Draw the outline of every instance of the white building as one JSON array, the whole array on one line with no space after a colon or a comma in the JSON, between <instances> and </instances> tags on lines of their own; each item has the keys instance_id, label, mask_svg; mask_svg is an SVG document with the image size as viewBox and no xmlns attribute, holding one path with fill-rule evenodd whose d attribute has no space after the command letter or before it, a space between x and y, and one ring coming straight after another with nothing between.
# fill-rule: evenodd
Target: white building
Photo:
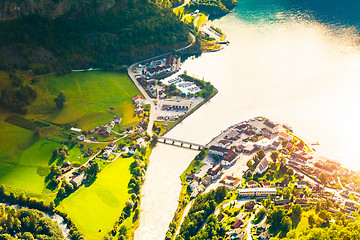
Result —
<instances>
[{"instance_id":1,"label":"white building","mask_svg":"<svg viewBox=\"0 0 360 240\"><path fill-rule=\"evenodd\" d=\"M272 144L272 141L267 138L264 138L258 141L254 144L257 148L261 149L266 150L270 148Z\"/></svg>"}]
</instances>

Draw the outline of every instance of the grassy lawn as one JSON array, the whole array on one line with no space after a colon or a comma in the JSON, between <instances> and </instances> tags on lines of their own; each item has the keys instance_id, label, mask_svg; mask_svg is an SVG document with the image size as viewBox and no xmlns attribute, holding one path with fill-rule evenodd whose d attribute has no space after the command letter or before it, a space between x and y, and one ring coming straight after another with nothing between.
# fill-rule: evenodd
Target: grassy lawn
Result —
<instances>
[{"instance_id":1,"label":"grassy lawn","mask_svg":"<svg viewBox=\"0 0 360 240\"><path fill-rule=\"evenodd\" d=\"M126 74L114 72L93 71L91 72L75 72L61 77L53 76L44 77L37 85L38 97L29 110L30 114L27 114L29 118L38 118L58 123L73 123L86 130L93 128L100 124L109 122L116 115L122 115L122 120L121 125L126 125L138 120L133 115L133 108L132 97L141 94L136 87ZM56 110L53 100L61 91L65 92L66 98L65 108L60 112ZM115 109L112 111L107 110L111 107Z\"/></svg>"},{"instance_id":2,"label":"grassy lawn","mask_svg":"<svg viewBox=\"0 0 360 240\"><path fill-rule=\"evenodd\" d=\"M206 20L207 16L205 14L201 13L199 13L200 15L199 20L198 18L197 26L200 27Z\"/></svg>"},{"instance_id":3,"label":"grassy lawn","mask_svg":"<svg viewBox=\"0 0 360 240\"><path fill-rule=\"evenodd\" d=\"M39 82L32 86L37 92L37 98L28 108L28 113L23 117L27 119L44 120L60 124L69 123L82 129L87 130L111 121L115 115L122 115L121 127L138 122L138 118L133 116L133 108L132 97L141 94L126 74L115 72L93 71L90 72L76 72L63 76L44 76L39 78ZM12 113L0 108L0 130L2 134L2 140L0 146L0 183L12 188L24 190L30 197L30 193L39 193L41 199L41 193L48 193L44 183L45 177L49 171L49 165L53 163L52 156L53 149L61 146L61 143L70 132L53 125L49 128L41 129L43 138L36 137L32 131L16 126L4 121ZM70 150L67 160L76 165L80 165L86 161L82 156L79 148L75 147ZM65 108L61 111L56 110L53 100L62 90L66 96ZM0 86L11 88L11 83L6 72L0 71ZM85 148L92 147L94 150L106 144L94 144L88 143ZM25 83L31 78L25 74ZM44 195L44 201L49 197ZM61 160L55 163L60 164Z\"/></svg>"},{"instance_id":4,"label":"grassy lawn","mask_svg":"<svg viewBox=\"0 0 360 240\"><path fill-rule=\"evenodd\" d=\"M128 190L127 186L131 176L129 169L130 164L133 162L133 158L119 158L118 160L106 166L98 176L97 180L89 187L83 187L68 197L61 203L60 208L66 211L79 229L84 234L87 239L100 239L112 229L113 225L120 215L127 199L129 198Z\"/></svg>"}]
</instances>

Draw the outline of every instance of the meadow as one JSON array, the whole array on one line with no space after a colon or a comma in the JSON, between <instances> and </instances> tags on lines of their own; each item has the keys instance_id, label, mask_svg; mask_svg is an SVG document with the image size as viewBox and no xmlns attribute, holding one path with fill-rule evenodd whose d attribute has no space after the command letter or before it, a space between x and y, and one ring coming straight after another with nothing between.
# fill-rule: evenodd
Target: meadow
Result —
<instances>
[{"instance_id":1,"label":"meadow","mask_svg":"<svg viewBox=\"0 0 360 240\"><path fill-rule=\"evenodd\" d=\"M59 208L67 213L74 222L80 231L85 235L86 239L101 239L112 229L113 225L119 217L126 202L130 195L128 192L128 183L132 175L129 170L130 165L133 161L133 158L120 158L114 162L106 166L97 177L96 181L90 187L82 187L67 198L63 200Z\"/></svg>"},{"instance_id":2,"label":"meadow","mask_svg":"<svg viewBox=\"0 0 360 240\"><path fill-rule=\"evenodd\" d=\"M40 77L38 82L31 86L37 91L37 99L29 107L28 113L23 117L30 120L41 120L59 124L69 123L74 126L87 130L108 122L112 120L114 116L118 115L122 116L121 126L131 125L139 119L133 114L132 96L141 94L126 74L115 72L92 71L90 72L75 72L62 76L47 75ZM62 163L51 158L53 149L60 147L65 135L63 129L55 126L44 129L42 137L35 136L34 132L27 129L16 126L5 121L7 116L14 114L0 108L0 130L2 134L2 143L0 147L0 183L12 188L24 190L27 195L39 193L51 193L50 189L46 189L45 178L49 171L49 165L53 163L61 164ZM70 149L67 160L79 165L86 161L81 155L78 145ZM62 90L65 94L66 98L65 106L61 111L57 110L53 100ZM2 87L11 88L11 83L6 72L0 72L0 83ZM27 73L21 73L25 78L24 84L29 84L30 78ZM48 199L47 194L43 199ZM104 147L101 143L99 147ZM99 146L91 146L95 148Z\"/></svg>"}]
</instances>

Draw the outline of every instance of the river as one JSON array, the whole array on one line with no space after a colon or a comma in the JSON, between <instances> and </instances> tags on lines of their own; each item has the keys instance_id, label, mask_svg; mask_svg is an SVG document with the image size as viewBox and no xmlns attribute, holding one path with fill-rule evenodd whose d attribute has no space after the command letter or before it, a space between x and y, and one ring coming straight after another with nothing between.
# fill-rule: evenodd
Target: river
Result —
<instances>
[{"instance_id":1,"label":"river","mask_svg":"<svg viewBox=\"0 0 360 240\"><path fill-rule=\"evenodd\" d=\"M281 123L286 123L292 127L295 133L309 142L319 142L320 146L316 147L317 152L322 155L341 162L343 166L356 170L360 169L360 152L357 145L360 132L357 122L360 116L360 111L357 105L360 101L360 58L358 26L360 22L359 5L356 1L320 0L296 0L292 1L280 0L241 0L233 13L214 21L214 25L220 27L227 35L230 45L223 50L215 53L204 53L201 57L186 60L181 68L190 75L210 81L220 91L214 98L171 131L166 136L204 144L232 124L258 116L264 116ZM176 200L181 187L178 177L193 157L192 151L166 146L160 144L151 156L145 184L142 190L143 195L140 228L135 234L136 239L163 239L177 204ZM161 186L161 182L174 184ZM175 170L177 164L182 165Z\"/></svg>"}]
</instances>

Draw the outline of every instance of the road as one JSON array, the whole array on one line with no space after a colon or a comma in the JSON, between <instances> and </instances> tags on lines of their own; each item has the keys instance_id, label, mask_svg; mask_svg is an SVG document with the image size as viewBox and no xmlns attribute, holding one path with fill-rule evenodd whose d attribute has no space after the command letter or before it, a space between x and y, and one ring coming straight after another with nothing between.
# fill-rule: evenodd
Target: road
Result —
<instances>
[{"instance_id":1,"label":"road","mask_svg":"<svg viewBox=\"0 0 360 240\"><path fill-rule=\"evenodd\" d=\"M173 7L173 11L179 8L183 7L189 3L191 1L189 0L185 0L183 4L174 8Z\"/></svg>"},{"instance_id":2,"label":"road","mask_svg":"<svg viewBox=\"0 0 360 240\"><path fill-rule=\"evenodd\" d=\"M128 69L128 74L130 78L145 98L145 100L149 103L151 107L150 112L149 121L147 131L147 133L151 136L149 137L153 136L153 130L152 132L154 122L156 116L155 105L152 98L149 96L145 90L136 79L135 72L134 74L133 69L134 67L142 62L146 62L166 56L172 52L170 52L150 58L143 60L142 60L131 65ZM195 41L195 37L193 34L189 33L192 39L191 43L184 47L179 49L175 50L177 52L182 51L194 45Z\"/></svg>"}]
</instances>

